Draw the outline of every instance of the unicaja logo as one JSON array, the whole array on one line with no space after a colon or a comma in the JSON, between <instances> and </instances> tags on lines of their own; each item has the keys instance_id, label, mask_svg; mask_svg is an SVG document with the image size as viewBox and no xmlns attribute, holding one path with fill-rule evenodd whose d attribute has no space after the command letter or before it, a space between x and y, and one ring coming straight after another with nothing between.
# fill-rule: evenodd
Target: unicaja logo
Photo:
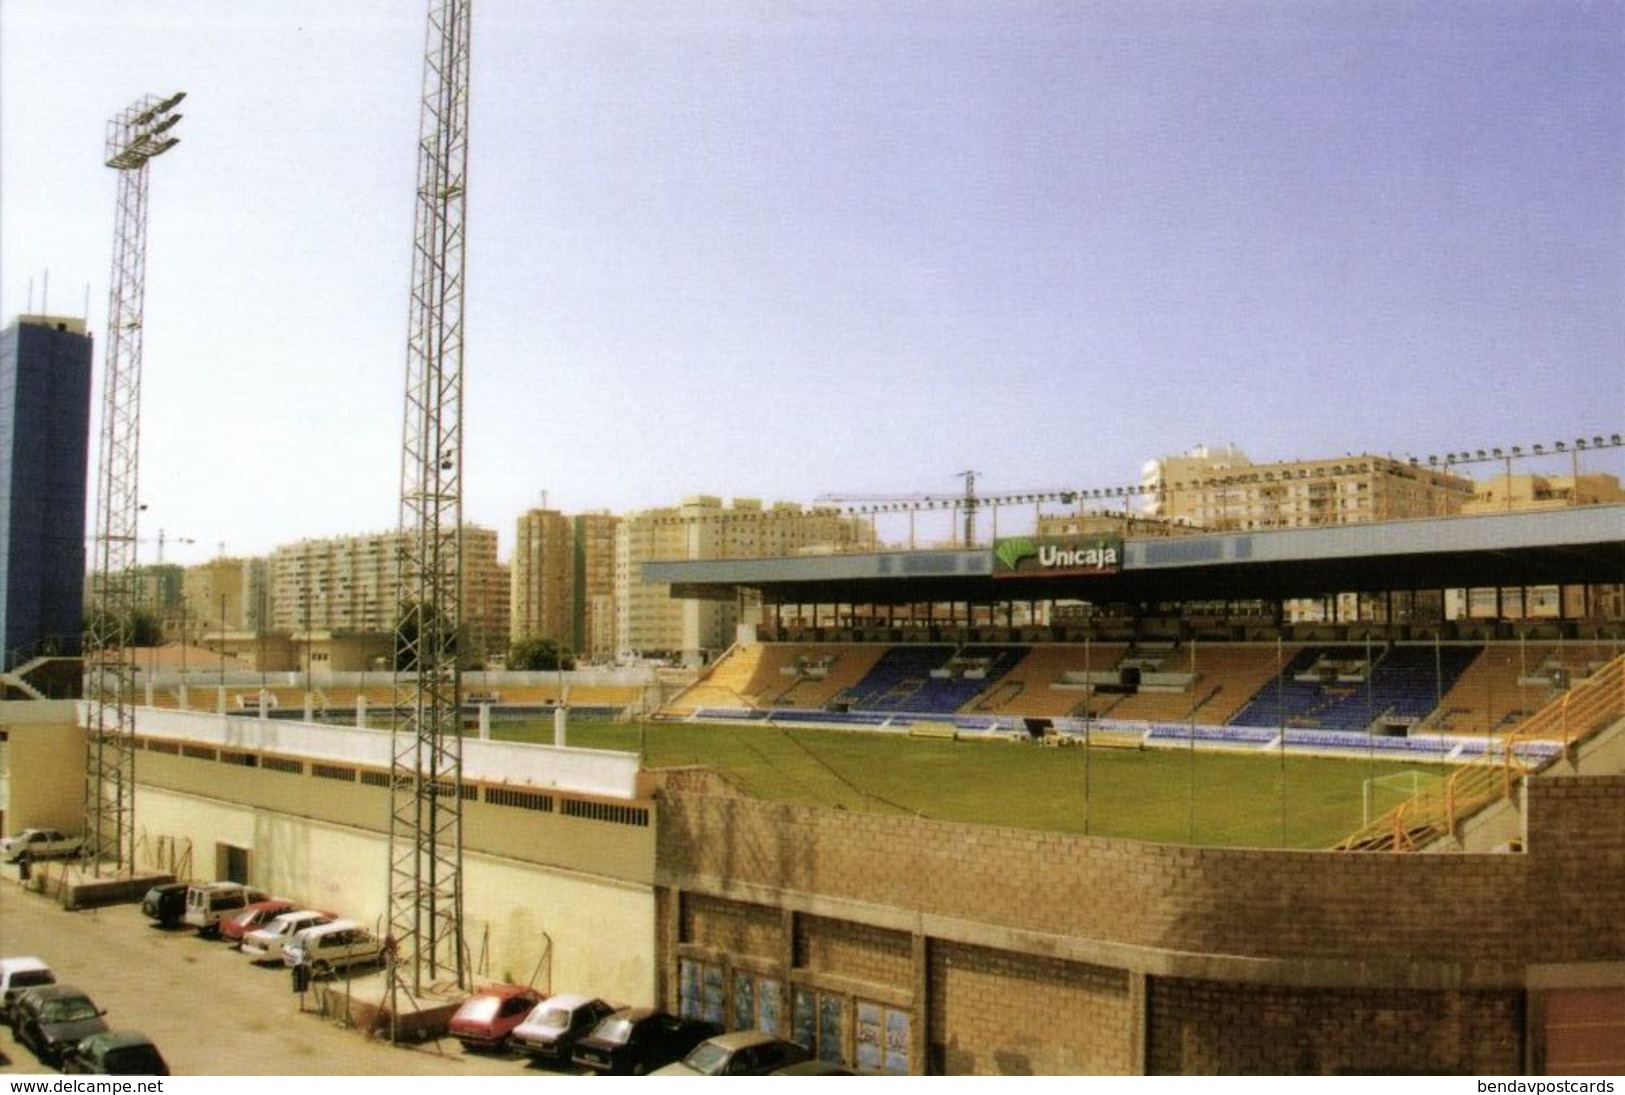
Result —
<instances>
[{"instance_id":1,"label":"unicaja logo","mask_svg":"<svg viewBox=\"0 0 1625 1095\"><path fill-rule=\"evenodd\" d=\"M1046 574L1094 574L1114 572L1121 566L1121 541L1111 537L1081 541L1075 537L1059 538L1016 537L997 541L994 547L995 576L1028 576Z\"/></svg>"},{"instance_id":2,"label":"unicaja logo","mask_svg":"<svg viewBox=\"0 0 1625 1095\"><path fill-rule=\"evenodd\" d=\"M1023 559L1039 554L1039 550L1032 540L1027 538L1013 538L1000 541L995 548L996 559L1008 570L1016 570Z\"/></svg>"},{"instance_id":3,"label":"unicaja logo","mask_svg":"<svg viewBox=\"0 0 1625 1095\"><path fill-rule=\"evenodd\" d=\"M1047 544L1038 550L1039 565L1044 568L1081 568L1098 569L1116 566L1119 561L1115 547L1098 545L1087 548L1069 549Z\"/></svg>"}]
</instances>

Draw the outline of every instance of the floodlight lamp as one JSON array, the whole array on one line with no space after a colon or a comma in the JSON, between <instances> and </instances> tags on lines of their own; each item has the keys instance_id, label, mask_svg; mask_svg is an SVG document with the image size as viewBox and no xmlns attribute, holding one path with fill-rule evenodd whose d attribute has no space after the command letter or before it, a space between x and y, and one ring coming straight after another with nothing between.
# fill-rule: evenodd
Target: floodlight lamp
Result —
<instances>
[{"instance_id":1,"label":"floodlight lamp","mask_svg":"<svg viewBox=\"0 0 1625 1095\"><path fill-rule=\"evenodd\" d=\"M171 110L181 102L186 96L186 92L182 91L177 93L162 102L155 108L157 112L163 112Z\"/></svg>"},{"instance_id":2,"label":"floodlight lamp","mask_svg":"<svg viewBox=\"0 0 1625 1095\"><path fill-rule=\"evenodd\" d=\"M1566 447L1564 442L1560 441L1554 444L1555 451L1566 451Z\"/></svg>"}]
</instances>

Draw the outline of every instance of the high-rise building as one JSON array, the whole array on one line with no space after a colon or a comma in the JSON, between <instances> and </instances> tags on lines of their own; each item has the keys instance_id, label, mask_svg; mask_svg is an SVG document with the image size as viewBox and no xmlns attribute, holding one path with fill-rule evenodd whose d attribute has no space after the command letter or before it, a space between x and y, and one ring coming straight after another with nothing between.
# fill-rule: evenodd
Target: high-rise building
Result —
<instances>
[{"instance_id":1,"label":"high-rise building","mask_svg":"<svg viewBox=\"0 0 1625 1095\"><path fill-rule=\"evenodd\" d=\"M276 548L270 560L271 608L269 623L272 632L393 632L397 621L397 563L405 539L400 531L358 536L302 541ZM498 562L496 531L466 524L463 529L461 623L473 659L504 649L508 629L508 574Z\"/></svg>"},{"instance_id":2,"label":"high-rise building","mask_svg":"<svg viewBox=\"0 0 1625 1095\"><path fill-rule=\"evenodd\" d=\"M616 568L617 651L619 655L673 656L697 663L731 645L742 610L738 603L671 598L670 586L643 581L642 564L652 561L779 557L806 553L850 550L867 539L865 524L832 508L804 509L800 504L783 502L765 508L759 499L736 499L727 507L719 497L699 495L686 498L681 505L626 515L617 533Z\"/></svg>"},{"instance_id":3,"label":"high-rise building","mask_svg":"<svg viewBox=\"0 0 1625 1095\"><path fill-rule=\"evenodd\" d=\"M531 640L547 639L562 647L574 649L573 640L575 609L575 543L570 519L555 509L531 509L517 519L514 553L511 560L510 641L516 643Z\"/></svg>"},{"instance_id":4,"label":"high-rise building","mask_svg":"<svg viewBox=\"0 0 1625 1095\"><path fill-rule=\"evenodd\" d=\"M573 630L573 649L582 660L595 663L605 663L614 659L616 653L615 626L616 535L621 518L601 512L578 515L572 519L575 541L575 614Z\"/></svg>"},{"instance_id":5,"label":"high-rise building","mask_svg":"<svg viewBox=\"0 0 1625 1095\"><path fill-rule=\"evenodd\" d=\"M82 641L86 552L86 511L93 342L81 319L26 314L0 333L0 669L9 669L43 652L78 654Z\"/></svg>"},{"instance_id":6,"label":"high-rise building","mask_svg":"<svg viewBox=\"0 0 1625 1095\"><path fill-rule=\"evenodd\" d=\"M257 631L262 629L261 613L265 607L262 591L266 578L267 562L264 558L221 557L186 569L183 580L183 597L187 633L190 638L204 633L234 631Z\"/></svg>"}]
</instances>

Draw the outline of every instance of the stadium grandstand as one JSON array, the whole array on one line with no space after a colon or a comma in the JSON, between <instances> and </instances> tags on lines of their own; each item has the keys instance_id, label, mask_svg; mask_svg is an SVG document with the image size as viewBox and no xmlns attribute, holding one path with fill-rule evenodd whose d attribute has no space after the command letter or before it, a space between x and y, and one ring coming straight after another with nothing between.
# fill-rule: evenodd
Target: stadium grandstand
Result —
<instances>
[{"instance_id":1,"label":"stadium grandstand","mask_svg":"<svg viewBox=\"0 0 1625 1095\"><path fill-rule=\"evenodd\" d=\"M1551 513L1396 522L1337 528L1115 539L1105 545L1121 565L1080 570L999 572L998 550L884 553L789 559L650 563L648 577L673 584L674 595L759 600L763 619L659 711L666 718L766 718L834 725L945 719L968 729L1084 731L1088 723L1271 728L1281 732L1334 731L1428 741L1424 750L1436 753L1438 736L1504 735L1560 691L1600 670L1620 653L1625 621L1584 609L1599 602L1585 591L1625 579L1625 506L1602 506ZM1450 617L1445 606L1466 574L1476 586L1580 590L1578 615L1532 619ZM1330 617L1294 622L1287 605L1297 599L1341 606Z\"/></svg>"}]
</instances>

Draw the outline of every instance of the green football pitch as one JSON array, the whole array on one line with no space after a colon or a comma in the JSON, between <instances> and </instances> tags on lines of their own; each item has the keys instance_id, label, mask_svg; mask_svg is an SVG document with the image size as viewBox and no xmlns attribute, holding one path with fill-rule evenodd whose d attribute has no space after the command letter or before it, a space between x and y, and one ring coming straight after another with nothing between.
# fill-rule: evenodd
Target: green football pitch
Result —
<instances>
[{"instance_id":1,"label":"green football pitch","mask_svg":"<svg viewBox=\"0 0 1625 1095\"><path fill-rule=\"evenodd\" d=\"M1220 846L1326 848L1361 827L1367 779L1400 771L1394 763L1374 758L1336 759L1266 752L1246 753L1183 749L1048 747L1004 741L959 741L888 734L727 725L573 723L568 730L568 745L640 753L650 769L695 765L711 767L752 795L773 801L1142 840ZM544 725L492 728L496 739L552 743L551 721Z\"/></svg>"}]
</instances>

